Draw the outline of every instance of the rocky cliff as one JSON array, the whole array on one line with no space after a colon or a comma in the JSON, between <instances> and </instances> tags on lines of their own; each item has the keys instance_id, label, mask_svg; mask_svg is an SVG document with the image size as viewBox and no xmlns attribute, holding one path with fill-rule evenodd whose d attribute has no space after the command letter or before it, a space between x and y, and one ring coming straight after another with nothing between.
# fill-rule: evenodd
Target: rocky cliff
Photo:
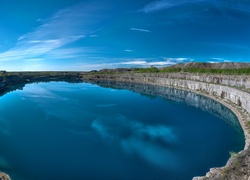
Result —
<instances>
[{"instance_id":1,"label":"rocky cliff","mask_svg":"<svg viewBox=\"0 0 250 180\"><path fill-rule=\"evenodd\" d=\"M96 84L102 87L105 87L117 89L124 89L139 93L146 96L156 96L161 97L165 99L177 102L183 102L194 107L199 108L212 114L219 117L225 121L231 126L238 130L239 133L243 133L241 127L237 118L233 112L229 109L220 103L212 99L205 96L201 95L191 92L178 89L169 87L156 86L152 85L145 84L131 83L121 82L99 81L93 80L88 82Z\"/></svg>"},{"instance_id":2,"label":"rocky cliff","mask_svg":"<svg viewBox=\"0 0 250 180\"><path fill-rule=\"evenodd\" d=\"M163 74L157 73L138 73L116 74L100 74L88 74L81 77L85 81L92 82L98 84L103 83L116 85L120 83L126 83L127 85L126 89L131 88L131 84L148 84L154 86L168 87L176 89L180 89L198 94L204 95L221 103L232 110L237 116L244 132L245 138L245 149L238 154L230 159L225 167L219 168L212 168L205 177L198 177L193 179L237 179L248 180L250 177L250 128L249 124L250 102L249 86L250 84L250 77L237 75L232 76L220 75L191 74L189 73L167 73ZM178 97L173 95L174 98L186 98L189 97L178 93ZM166 94L168 96L171 90L164 89L161 94ZM201 103L201 101L195 101L192 103ZM207 100L202 106L206 107ZM136 92L142 91L137 88ZM211 109L212 112L215 109Z\"/></svg>"},{"instance_id":3,"label":"rocky cliff","mask_svg":"<svg viewBox=\"0 0 250 180\"><path fill-rule=\"evenodd\" d=\"M150 74L146 73L134 73L132 74L109 74L87 75L83 76L83 80L90 80L112 82L126 82L135 83L156 85L166 87L171 87L183 89L192 91L196 92L200 92L224 99L229 101L245 109L249 114L250 112L250 95L248 91L247 91L250 87L250 76L236 76L214 75L207 75L184 73L166 73L162 74L154 73Z\"/></svg>"}]
</instances>

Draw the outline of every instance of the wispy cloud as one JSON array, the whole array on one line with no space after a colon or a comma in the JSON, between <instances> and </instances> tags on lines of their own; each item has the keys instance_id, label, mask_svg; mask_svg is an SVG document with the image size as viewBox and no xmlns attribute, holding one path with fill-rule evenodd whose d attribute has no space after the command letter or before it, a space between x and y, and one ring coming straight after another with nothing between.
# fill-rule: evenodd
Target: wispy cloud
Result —
<instances>
[{"instance_id":1,"label":"wispy cloud","mask_svg":"<svg viewBox=\"0 0 250 180\"><path fill-rule=\"evenodd\" d=\"M226 9L228 9L243 13L245 13L249 14L250 12L250 5L248 1L237 1L237 3L233 1L221 0L217 2L215 0L214 4L217 8L221 10Z\"/></svg>"},{"instance_id":2,"label":"wispy cloud","mask_svg":"<svg viewBox=\"0 0 250 180\"><path fill-rule=\"evenodd\" d=\"M78 48L64 48L56 49L47 53L45 53L47 54L43 56L46 58L55 59L70 59L75 58L87 56L85 55L95 51L97 49L95 49L88 47L80 47Z\"/></svg>"},{"instance_id":3,"label":"wispy cloud","mask_svg":"<svg viewBox=\"0 0 250 180\"><path fill-rule=\"evenodd\" d=\"M236 3L235 2L231 2L227 0L183 0L156 0L145 5L143 8L139 9L139 12L150 13L151 13L172 8L180 6L187 4L194 4L203 3L208 4L208 3L212 6L216 8L224 13L226 13L225 10L229 10L228 9L243 13L245 13L249 14L250 12L250 6L249 2L245 1L240 1Z\"/></svg>"},{"instance_id":4,"label":"wispy cloud","mask_svg":"<svg viewBox=\"0 0 250 180\"><path fill-rule=\"evenodd\" d=\"M138 12L151 13L155 12L172 8L180 6L187 4L194 4L206 2L206 3L210 3L210 0L159 0L151 2L147 4L142 8L138 10L140 11ZM217 4L217 1L216 2Z\"/></svg>"},{"instance_id":5,"label":"wispy cloud","mask_svg":"<svg viewBox=\"0 0 250 180\"><path fill-rule=\"evenodd\" d=\"M173 65L182 62L189 62L194 61L194 59L188 58L168 58L164 57L156 58L118 58L114 59L106 58L102 57L104 58L100 58L106 63L95 63L91 64L85 63L81 63L76 65L71 69L75 69L79 68L79 70L84 70L88 71L93 70L98 70L106 68L110 68L131 67L149 67L151 66L160 67Z\"/></svg>"},{"instance_id":6,"label":"wispy cloud","mask_svg":"<svg viewBox=\"0 0 250 180\"><path fill-rule=\"evenodd\" d=\"M155 1L150 3L145 6L140 11L144 12L145 13L149 13L165 9L170 8L174 6L176 6L176 4L180 4L177 2L179 1L171 2L168 0L162 0L158 1Z\"/></svg>"},{"instance_id":7,"label":"wispy cloud","mask_svg":"<svg viewBox=\"0 0 250 180\"><path fill-rule=\"evenodd\" d=\"M189 58L172 58L166 57L162 57L165 61L176 62L177 63L185 61L192 61L195 59Z\"/></svg>"},{"instance_id":8,"label":"wispy cloud","mask_svg":"<svg viewBox=\"0 0 250 180\"><path fill-rule=\"evenodd\" d=\"M129 30L136 31L145 32L150 33L152 31L145 29L136 28L132 28Z\"/></svg>"},{"instance_id":9,"label":"wispy cloud","mask_svg":"<svg viewBox=\"0 0 250 180\"><path fill-rule=\"evenodd\" d=\"M139 58L124 62L120 62L119 64L124 65L133 65L145 67L151 66L155 66L157 67L173 65L177 63L184 62L193 61L193 59L189 58L169 58L163 57L159 59L161 60L157 60L148 58L143 59L142 57L141 59Z\"/></svg>"},{"instance_id":10,"label":"wispy cloud","mask_svg":"<svg viewBox=\"0 0 250 180\"><path fill-rule=\"evenodd\" d=\"M101 14L102 7L95 4L89 4L83 3L64 9L60 10L47 20L42 25L37 28L32 32L23 35L18 38L18 41L15 47L7 51L0 54L0 61L9 61L13 60L20 61L27 59L33 59L40 58L48 53L55 54L57 52L51 53L53 51L58 51L58 49L66 45L77 41L84 38L88 35L92 33L101 18L100 12ZM66 50L68 54L69 55L70 51ZM72 53L76 53L73 50ZM62 53L63 51L59 52Z\"/></svg>"},{"instance_id":11,"label":"wispy cloud","mask_svg":"<svg viewBox=\"0 0 250 180\"><path fill-rule=\"evenodd\" d=\"M127 52L135 52L133 50L127 49L123 51Z\"/></svg>"},{"instance_id":12,"label":"wispy cloud","mask_svg":"<svg viewBox=\"0 0 250 180\"><path fill-rule=\"evenodd\" d=\"M155 61L151 62L143 61L130 61L126 62L122 62L118 64L125 65L130 65L145 66L163 66L175 64L175 63L167 61Z\"/></svg>"},{"instance_id":13,"label":"wispy cloud","mask_svg":"<svg viewBox=\"0 0 250 180\"><path fill-rule=\"evenodd\" d=\"M218 58L214 57L216 58L211 58L208 62L212 63L225 62L233 62L233 60L231 60L223 58Z\"/></svg>"}]
</instances>

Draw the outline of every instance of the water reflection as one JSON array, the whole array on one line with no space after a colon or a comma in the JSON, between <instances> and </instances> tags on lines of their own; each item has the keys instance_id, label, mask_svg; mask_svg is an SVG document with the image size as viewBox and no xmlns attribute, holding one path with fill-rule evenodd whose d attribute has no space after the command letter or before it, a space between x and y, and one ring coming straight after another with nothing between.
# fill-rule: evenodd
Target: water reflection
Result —
<instances>
[{"instance_id":1,"label":"water reflection","mask_svg":"<svg viewBox=\"0 0 250 180\"><path fill-rule=\"evenodd\" d=\"M157 86L144 84L129 83L119 82L108 82L96 81L92 81L92 83L94 83L103 87L119 89L125 89L142 94L142 95L147 96L151 98L159 96L167 100L186 103L188 105L196 107L208 112L222 119L228 123L231 126L237 129L238 132L242 134L243 132L239 122L235 114L229 109L220 103L214 100L201 95L197 94L187 91L176 89L174 88Z\"/></svg>"},{"instance_id":2,"label":"water reflection","mask_svg":"<svg viewBox=\"0 0 250 180\"><path fill-rule=\"evenodd\" d=\"M133 91L141 94L150 98L156 97L158 96L163 98L167 100L178 102L184 102L189 105L196 107L208 112L222 119L235 128L236 128L239 133L243 132L238 120L234 113L229 109L223 105L218 102L204 96L200 95L194 93L173 88L157 86L152 85L131 83L117 82L107 82L91 80L90 83L93 83L95 85L90 85L81 89L84 90L90 88L97 88L96 84L102 87L113 88L112 91L114 91L117 89L125 89ZM59 97L54 93L50 90L55 90L64 92L68 91L72 92L73 89L66 86L59 87L55 84L52 86L50 86L50 89L39 87L35 87L35 89L32 89L32 85L29 89L25 95L32 97L37 98L37 101L41 97L49 98L57 100L68 100L67 98ZM5 94L11 91L19 90L23 90L23 88L28 85L24 83L10 87L8 91L2 93L1 95ZM97 107L111 107L116 106L116 104L98 104ZM79 81L68 81L66 82L75 84L83 82ZM79 90L78 86L75 90ZM47 81L48 84L51 81ZM22 98L25 99L25 97Z\"/></svg>"},{"instance_id":3,"label":"water reflection","mask_svg":"<svg viewBox=\"0 0 250 180\"><path fill-rule=\"evenodd\" d=\"M94 120L92 124L92 128L107 142L114 141L118 141L125 153L130 155L135 154L145 160L155 165L160 166L165 169L169 169L169 162L165 160L167 159L172 162L171 167L175 166L180 165L180 161L178 155L172 150L171 146L178 144L178 138L173 128L163 125L149 125L139 121L134 121L129 119L122 115L118 114L111 117L99 117Z\"/></svg>"},{"instance_id":4,"label":"water reflection","mask_svg":"<svg viewBox=\"0 0 250 180\"><path fill-rule=\"evenodd\" d=\"M99 85L106 88L84 83L75 84L51 82L45 83L26 85L23 90L8 94L0 99L0 137L3 145L0 151L6 161L0 159L0 166L2 170L5 166L18 174L25 172L31 176L28 180L41 179L41 174L50 174L51 179L99 179L108 179L112 177L116 179L190 179L194 176L204 174L210 167L224 165L229 155L228 151L242 148L242 131L235 115L228 109L216 101L189 92L168 88L146 85L119 83L107 83L95 82ZM235 133L235 129L229 127L213 115L216 115L238 130L239 136ZM18 107L13 114L13 103ZM37 166L42 167L43 172L38 171ZM122 92L118 89L127 89ZM213 113L210 114L202 111Z\"/></svg>"}]
</instances>

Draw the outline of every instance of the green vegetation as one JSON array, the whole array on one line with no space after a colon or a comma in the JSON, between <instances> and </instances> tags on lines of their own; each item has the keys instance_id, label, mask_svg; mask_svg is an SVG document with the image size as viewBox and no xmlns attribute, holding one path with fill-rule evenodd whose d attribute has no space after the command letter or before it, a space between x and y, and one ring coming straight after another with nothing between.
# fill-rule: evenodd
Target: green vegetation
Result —
<instances>
[{"instance_id":1,"label":"green vegetation","mask_svg":"<svg viewBox=\"0 0 250 180\"><path fill-rule=\"evenodd\" d=\"M196 73L202 73L217 74L225 74L229 75L234 74L250 74L250 68L246 68L234 69L207 69L193 68L190 68L182 70L185 72Z\"/></svg>"},{"instance_id":2,"label":"green vegetation","mask_svg":"<svg viewBox=\"0 0 250 180\"><path fill-rule=\"evenodd\" d=\"M198 73L215 74L221 74L230 75L237 74L235 75L244 74L250 74L250 68L228 69L219 69L203 68L182 68L166 67L161 69L160 68L160 72L183 72L194 73Z\"/></svg>"},{"instance_id":3,"label":"green vegetation","mask_svg":"<svg viewBox=\"0 0 250 180\"><path fill-rule=\"evenodd\" d=\"M229 153L231 157L231 158L236 156L238 154L236 152L230 151Z\"/></svg>"},{"instance_id":4,"label":"green vegetation","mask_svg":"<svg viewBox=\"0 0 250 180\"><path fill-rule=\"evenodd\" d=\"M160 72L160 69L157 68L153 66L149 67L151 68L134 68L134 71L137 73L156 73Z\"/></svg>"},{"instance_id":5,"label":"green vegetation","mask_svg":"<svg viewBox=\"0 0 250 180\"><path fill-rule=\"evenodd\" d=\"M246 125L250 130L250 121L248 121L247 120Z\"/></svg>"},{"instance_id":6,"label":"green vegetation","mask_svg":"<svg viewBox=\"0 0 250 180\"><path fill-rule=\"evenodd\" d=\"M236 176L236 177L241 175L242 174L241 165L241 158L239 154L235 152L230 152L231 159L232 157L233 159L231 165L229 166L224 167L221 172L222 172L223 178L228 179L231 175Z\"/></svg>"},{"instance_id":7,"label":"green vegetation","mask_svg":"<svg viewBox=\"0 0 250 180\"><path fill-rule=\"evenodd\" d=\"M233 75L235 75L250 74L250 68L243 68L235 69L237 68L231 69L217 69L209 68L191 67L185 68L175 67L171 67L157 68L153 66L152 66L148 68L125 68L109 69L105 69L98 71L93 71L89 73L96 74L113 74L132 73L176 73L180 72L191 73L195 73L214 74Z\"/></svg>"}]
</instances>

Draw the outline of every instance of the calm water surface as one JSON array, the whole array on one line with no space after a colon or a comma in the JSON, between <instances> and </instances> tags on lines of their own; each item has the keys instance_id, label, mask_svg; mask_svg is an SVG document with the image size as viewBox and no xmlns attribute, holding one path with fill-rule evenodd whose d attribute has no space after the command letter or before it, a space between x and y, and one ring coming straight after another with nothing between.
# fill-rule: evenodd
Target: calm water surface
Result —
<instances>
[{"instance_id":1,"label":"calm water surface","mask_svg":"<svg viewBox=\"0 0 250 180\"><path fill-rule=\"evenodd\" d=\"M98 86L85 83L71 84L64 82L51 82L26 85L24 89L9 93L0 98L0 169L10 174L13 180L45 180L70 179L74 180L91 179L117 179L121 180L140 179L190 179L194 176L203 175L212 167L224 165L229 157L229 151L237 151L243 149L244 143L243 134L218 117L200 109L183 103L179 103L158 97L145 96L126 90L119 90L108 88L102 88Z\"/></svg>"}]
</instances>

